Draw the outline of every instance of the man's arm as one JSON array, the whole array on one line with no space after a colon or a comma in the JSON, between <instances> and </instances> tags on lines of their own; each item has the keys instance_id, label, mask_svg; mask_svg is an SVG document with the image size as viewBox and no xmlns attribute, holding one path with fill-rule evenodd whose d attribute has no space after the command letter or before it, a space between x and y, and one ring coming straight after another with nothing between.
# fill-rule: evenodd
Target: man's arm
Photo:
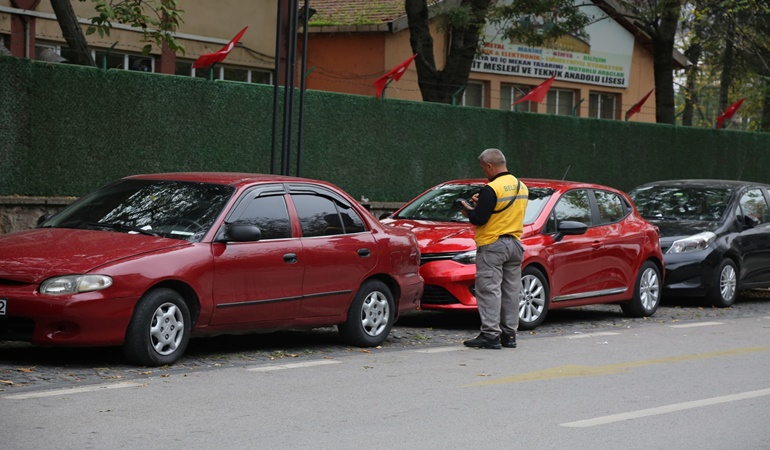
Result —
<instances>
[{"instance_id":1,"label":"man's arm","mask_svg":"<svg viewBox=\"0 0 770 450\"><path fill-rule=\"evenodd\" d=\"M487 223L493 212L497 202L497 198L495 192L490 186L486 185L480 191L475 209L469 212L468 215L469 221L474 225L483 225Z\"/></svg>"}]
</instances>

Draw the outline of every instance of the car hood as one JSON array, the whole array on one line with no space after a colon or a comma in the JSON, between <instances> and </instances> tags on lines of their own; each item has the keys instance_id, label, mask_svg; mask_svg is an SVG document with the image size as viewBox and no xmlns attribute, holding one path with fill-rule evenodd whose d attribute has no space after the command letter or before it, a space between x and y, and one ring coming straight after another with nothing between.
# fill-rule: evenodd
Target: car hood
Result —
<instances>
[{"instance_id":1,"label":"car hood","mask_svg":"<svg viewBox=\"0 0 770 450\"><path fill-rule=\"evenodd\" d=\"M114 261L141 254L174 247L192 245L188 242L172 239L160 238L144 235L115 232L57 228L39 228L0 236L0 279L14 280L19 282L38 283L49 277L62 274L71 274L86 273L96 268Z\"/></svg>"},{"instance_id":2,"label":"car hood","mask_svg":"<svg viewBox=\"0 0 770 450\"><path fill-rule=\"evenodd\" d=\"M406 229L414 233L417 239L420 250L422 254L455 252L464 251L475 248L474 235L474 226L466 222L449 222L427 221L400 219L386 219L382 223L398 228Z\"/></svg>"},{"instance_id":3,"label":"car hood","mask_svg":"<svg viewBox=\"0 0 770 450\"><path fill-rule=\"evenodd\" d=\"M408 229L415 234L422 254L446 253L472 250L476 248L474 239L475 227L467 222L447 222L401 219L384 219L382 223L399 228ZM523 238L533 233L531 225L524 225Z\"/></svg>"},{"instance_id":4,"label":"car hood","mask_svg":"<svg viewBox=\"0 0 770 450\"><path fill-rule=\"evenodd\" d=\"M690 236L701 232L708 231L714 232L719 226L719 222L707 221L685 221L647 220L659 228L662 238L674 238Z\"/></svg>"}]
</instances>

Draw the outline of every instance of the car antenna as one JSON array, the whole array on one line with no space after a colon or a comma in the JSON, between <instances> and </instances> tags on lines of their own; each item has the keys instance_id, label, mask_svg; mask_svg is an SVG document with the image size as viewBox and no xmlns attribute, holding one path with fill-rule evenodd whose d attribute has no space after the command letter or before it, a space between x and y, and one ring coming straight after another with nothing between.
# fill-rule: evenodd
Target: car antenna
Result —
<instances>
[{"instance_id":1,"label":"car antenna","mask_svg":"<svg viewBox=\"0 0 770 450\"><path fill-rule=\"evenodd\" d=\"M571 167L571 165L569 165L562 178L562 182L563 181L565 180L568 173Z\"/></svg>"}]
</instances>

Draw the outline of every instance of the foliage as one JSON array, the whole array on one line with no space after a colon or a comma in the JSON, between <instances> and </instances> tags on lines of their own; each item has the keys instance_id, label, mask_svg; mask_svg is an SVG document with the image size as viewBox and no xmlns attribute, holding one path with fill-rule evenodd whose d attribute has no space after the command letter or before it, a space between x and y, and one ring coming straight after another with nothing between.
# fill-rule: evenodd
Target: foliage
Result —
<instances>
[{"instance_id":1,"label":"foliage","mask_svg":"<svg viewBox=\"0 0 770 450\"><path fill-rule=\"evenodd\" d=\"M143 42L149 43L143 47L143 53L147 54L151 51L153 43L160 48L165 41L171 51L184 53L185 49L175 38L174 33L182 22L181 16L184 11L180 9L178 0L78 0L82 2L89 1L93 3L98 16L91 18L92 25L85 31L87 35L97 33L101 36L109 36L114 23L123 24L143 29Z\"/></svg>"},{"instance_id":2,"label":"foliage","mask_svg":"<svg viewBox=\"0 0 770 450\"><path fill-rule=\"evenodd\" d=\"M579 4L572 0L517 0L509 4L502 3L491 7L488 17L489 22L494 24L503 25L503 37L514 42L521 42L531 46L542 46L565 35L579 32L593 19L580 11L580 6L592 5L592 3Z\"/></svg>"}]
</instances>

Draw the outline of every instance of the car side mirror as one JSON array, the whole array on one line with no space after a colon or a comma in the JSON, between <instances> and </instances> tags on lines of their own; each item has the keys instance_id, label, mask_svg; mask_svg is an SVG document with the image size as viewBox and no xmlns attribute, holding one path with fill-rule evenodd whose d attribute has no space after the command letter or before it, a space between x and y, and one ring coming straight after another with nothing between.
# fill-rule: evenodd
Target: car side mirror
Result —
<instances>
[{"instance_id":1,"label":"car side mirror","mask_svg":"<svg viewBox=\"0 0 770 450\"><path fill-rule=\"evenodd\" d=\"M580 222L574 221L560 221L557 228L557 232L554 236L554 240L558 242L562 240L564 236L569 235L578 235L585 234L588 228L586 224Z\"/></svg>"},{"instance_id":2,"label":"car side mirror","mask_svg":"<svg viewBox=\"0 0 770 450\"><path fill-rule=\"evenodd\" d=\"M745 229L750 229L756 227L760 223L758 219L755 218L748 215L739 215L738 217L738 221L742 226Z\"/></svg>"},{"instance_id":3,"label":"car side mirror","mask_svg":"<svg viewBox=\"0 0 770 450\"><path fill-rule=\"evenodd\" d=\"M48 213L50 214L45 214L39 217L37 221L37 225L38 227L40 226L54 215L52 214Z\"/></svg>"},{"instance_id":4,"label":"car side mirror","mask_svg":"<svg viewBox=\"0 0 770 450\"><path fill-rule=\"evenodd\" d=\"M242 222L234 222L232 223L226 224L222 233L220 233L220 238L218 241L230 242L228 241L237 242L246 242L259 241L261 238L261 230L255 225Z\"/></svg>"}]
</instances>

